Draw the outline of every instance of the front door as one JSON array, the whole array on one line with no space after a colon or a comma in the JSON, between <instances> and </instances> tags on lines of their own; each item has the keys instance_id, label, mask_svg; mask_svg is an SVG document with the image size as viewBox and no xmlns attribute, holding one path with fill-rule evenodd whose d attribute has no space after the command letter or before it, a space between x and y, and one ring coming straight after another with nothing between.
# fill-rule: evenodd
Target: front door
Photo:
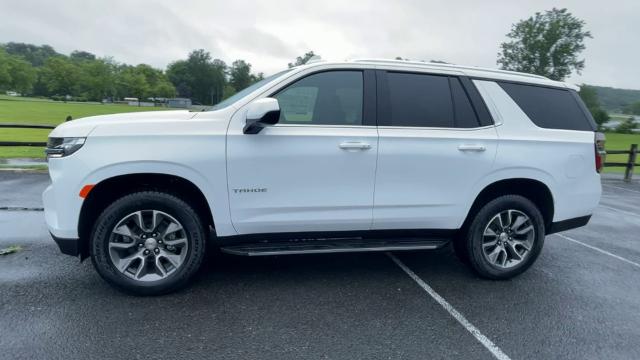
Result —
<instances>
[{"instance_id":1,"label":"front door","mask_svg":"<svg viewBox=\"0 0 640 360\"><path fill-rule=\"evenodd\" d=\"M228 185L232 223L239 234L286 232L301 232L367 230L371 228L378 137L376 127L367 125L365 106L365 72L358 70L323 71L309 75L295 81L272 96L278 99L281 110L279 124L262 129L260 133L252 135L230 130L227 143Z\"/></svg>"}]
</instances>

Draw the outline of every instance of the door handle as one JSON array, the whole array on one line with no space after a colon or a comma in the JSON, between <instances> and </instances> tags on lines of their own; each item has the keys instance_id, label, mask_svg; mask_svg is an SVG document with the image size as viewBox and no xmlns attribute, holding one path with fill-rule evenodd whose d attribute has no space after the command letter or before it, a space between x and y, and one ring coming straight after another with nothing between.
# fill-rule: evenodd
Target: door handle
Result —
<instances>
[{"instance_id":1,"label":"door handle","mask_svg":"<svg viewBox=\"0 0 640 360\"><path fill-rule=\"evenodd\" d=\"M476 144L463 144L458 146L458 150L463 151L470 151L481 152L486 150L486 148L484 145Z\"/></svg>"},{"instance_id":2,"label":"door handle","mask_svg":"<svg viewBox=\"0 0 640 360\"><path fill-rule=\"evenodd\" d=\"M343 142L339 144L340 149L347 150L367 150L371 148L371 145L363 142L347 141L348 142Z\"/></svg>"}]
</instances>

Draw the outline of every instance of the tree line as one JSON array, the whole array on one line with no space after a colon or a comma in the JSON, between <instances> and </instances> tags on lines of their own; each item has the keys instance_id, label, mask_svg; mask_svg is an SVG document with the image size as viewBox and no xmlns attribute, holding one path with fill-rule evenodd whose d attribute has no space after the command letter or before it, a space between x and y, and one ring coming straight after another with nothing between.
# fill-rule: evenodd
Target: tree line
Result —
<instances>
[{"instance_id":1,"label":"tree line","mask_svg":"<svg viewBox=\"0 0 640 360\"><path fill-rule=\"evenodd\" d=\"M189 98L200 104L214 104L257 81L263 78L263 73L253 74L250 64L243 60L236 60L230 66L220 59L214 59L209 52L201 49L192 51L186 59L174 61L163 71L144 64L133 66L116 62L111 58L98 58L93 54L83 51L74 51L68 56L58 53L48 45L39 46L20 43L0 44L0 90L13 90L26 95L57 97L71 96L79 100L121 99L125 97L150 98L165 98L177 96ZM566 9L553 9L543 12L538 12L528 18L515 23L507 35L508 40L501 44L497 60L498 66L503 69L543 75L553 80L563 81L575 71L579 74L585 66L585 60L579 57L585 46L585 40L592 37L584 21L574 16ZM581 96L600 128L609 120L609 115L601 106L598 95L593 87L583 84L580 91ZM307 63L315 54L310 50L287 65L291 67ZM640 114L640 101L625 106L624 113ZM625 126L633 128L635 123L631 122ZM445 63L440 60L431 62Z\"/></svg>"},{"instance_id":2,"label":"tree line","mask_svg":"<svg viewBox=\"0 0 640 360\"><path fill-rule=\"evenodd\" d=\"M72 99L78 101L101 101L105 99L120 100L126 97L135 97L139 99L183 97L190 98L195 102L206 105L212 105L263 78L263 73L254 74L251 70L251 64L243 60L237 60L228 65L222 60L213 58L209 52L201 49L192 51L186 59L174 61L163 71L146 64L132 65L117 62L111 57L100 58L89 52L77 50L68 55L61 54L49 45L37 45L11 42L6 44L0 44L0 91L14 91L26 96L47 97L59 100Z\"/></svg>"}]
</instances>

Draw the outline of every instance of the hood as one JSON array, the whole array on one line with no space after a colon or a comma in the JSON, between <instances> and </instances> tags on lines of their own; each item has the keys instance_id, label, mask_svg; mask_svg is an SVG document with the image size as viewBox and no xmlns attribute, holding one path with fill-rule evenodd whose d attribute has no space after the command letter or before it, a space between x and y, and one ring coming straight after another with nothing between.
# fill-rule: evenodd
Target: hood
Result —
<instances>
[{"instance_id":1,"label":"hood","mask_svg":"<svg viewBox=\"0 0 640 360\"><path fill-rule=\"evenodd\" d=\"M159 124L167 122L180 121L188 120L193 117L198 113L189 112L188 110L172 110L168 111L151 111L113 114L107 115L93 116L70 121L63 123L57 127L50 133L49 137L86 137L98 126L104 125L127 124L134 123L142 125L146 123L153 124Z\"/></svg>"}]
</instances>

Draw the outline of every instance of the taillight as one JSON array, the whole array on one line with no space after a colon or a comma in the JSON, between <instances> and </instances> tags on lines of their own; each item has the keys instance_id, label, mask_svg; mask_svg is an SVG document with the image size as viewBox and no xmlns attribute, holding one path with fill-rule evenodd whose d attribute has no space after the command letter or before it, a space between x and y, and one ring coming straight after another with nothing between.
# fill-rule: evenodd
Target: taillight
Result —
<instances>
[{"instance_id":1,"label":"taillight","mask_svg":"<svg viewBox=\"0 0 640 360\"><path fill-rule=\"evenodd\" d=\"M596 131L595 136L595 166L597 173L601 172L606 158L605 143L606 139L604 134Z\"/></svg>"}]
</instances>

